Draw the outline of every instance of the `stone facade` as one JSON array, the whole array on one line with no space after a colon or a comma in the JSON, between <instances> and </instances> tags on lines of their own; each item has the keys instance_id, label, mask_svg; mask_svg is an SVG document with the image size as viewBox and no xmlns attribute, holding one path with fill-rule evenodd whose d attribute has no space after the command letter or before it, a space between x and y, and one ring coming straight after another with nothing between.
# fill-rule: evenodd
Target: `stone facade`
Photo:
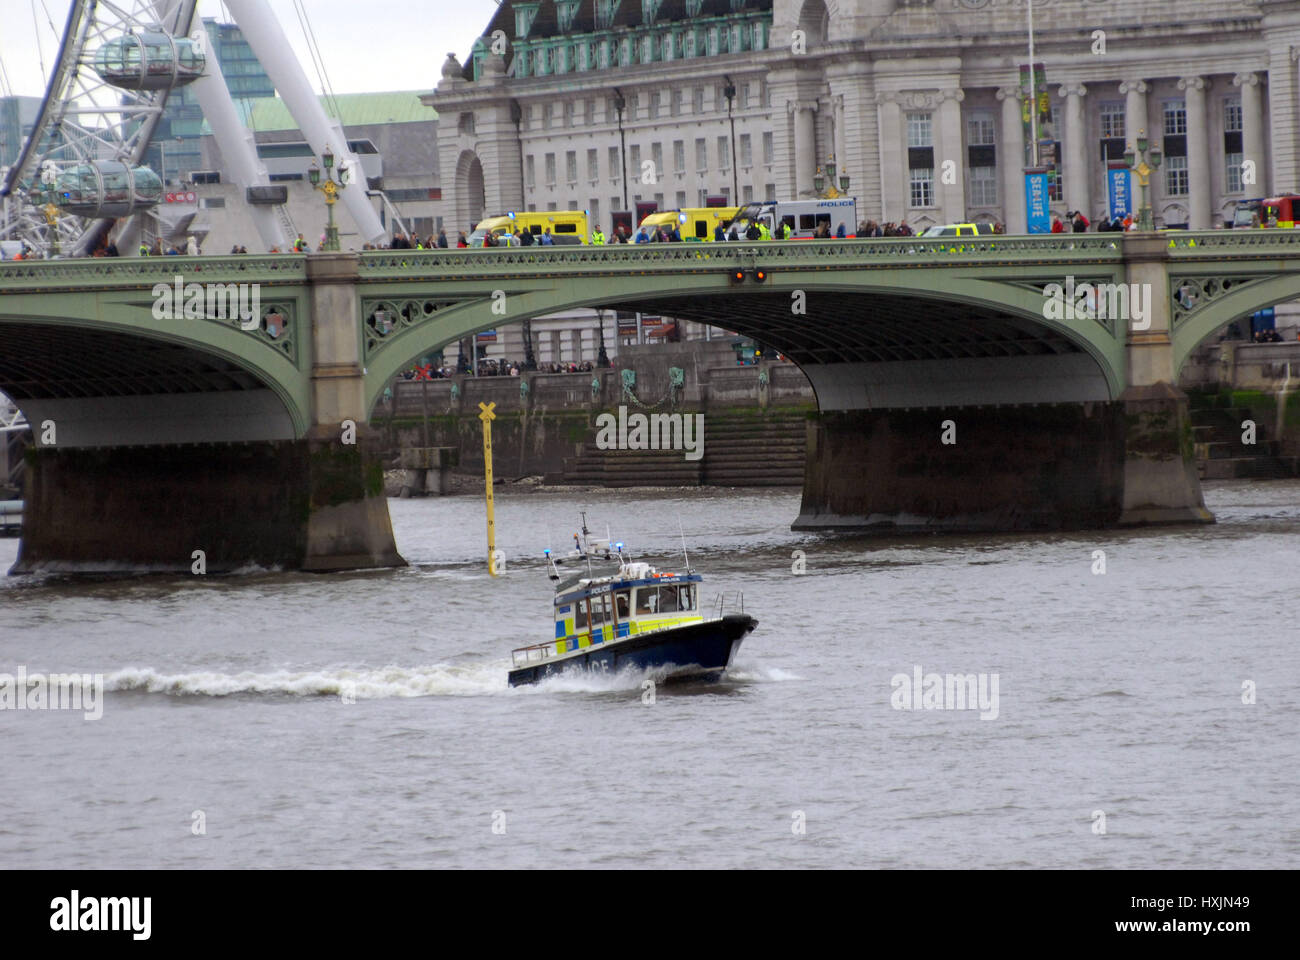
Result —
<instances>
[{"instance_id":1,"label":"stone facade","mask_svg":"<svg viewBox=\"0 0 1300 960\"><path fill-rule=\"evenodd\" d=\"M501 5L465 66L449 56L436 90L424 99L444 117L439 136L445 224L463 230L482 215L517 209L588 209L608 231L611 212L651 200L663 208L700 205L707 194L742 200L812 196L816 172L832 158L849 177L861 218L925 225L962 220L1004 221L1012 232L1024 231L1025 136L1018 65L1028 61L1025 0L518 0ZM1156 226L1214 227L1232 219L1236 201L1299 189L1300 1L1287 0L1034 0L1036 60L1045 63L1058 163L1051 210L1079 209L1094 219L1107 208L1106 157L1117 158L1141 130L1163 146L1166 160L1151 182Z\"/></svg>"}]
</instances>

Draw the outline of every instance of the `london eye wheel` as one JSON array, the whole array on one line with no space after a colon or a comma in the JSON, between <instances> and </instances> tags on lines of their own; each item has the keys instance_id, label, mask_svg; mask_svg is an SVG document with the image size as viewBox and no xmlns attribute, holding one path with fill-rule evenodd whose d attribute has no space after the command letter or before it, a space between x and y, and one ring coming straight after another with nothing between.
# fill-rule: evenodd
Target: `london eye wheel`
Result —
<instances>
[{"instance_id":1,"label":"london eye wheel","mask_svg":"<svg viewBox=\"0 0 1300 960\"><path fill-rule=\"evenodd\" d=\"M202 76L207 54L202 31L190 36L198 0L72 0L58 53L34 127L13 166L0 171L0 238L21 240L47 255L85 256L101 244L116 221L128 220L118 242L140 235L140 217L162 201L162 179L143 162L171 91Z\"/></svg>"}]
</instances>

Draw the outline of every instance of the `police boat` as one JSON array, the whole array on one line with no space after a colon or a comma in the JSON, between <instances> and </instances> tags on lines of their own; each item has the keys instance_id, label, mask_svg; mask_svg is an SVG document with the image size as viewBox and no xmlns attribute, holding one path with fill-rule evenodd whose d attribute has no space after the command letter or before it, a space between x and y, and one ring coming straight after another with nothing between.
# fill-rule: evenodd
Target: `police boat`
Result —
<instances>
[{"instance_id":1,"label":"police boat","mask_svg":"<svg viewBox=\"0 0 1300 960\"><path fill-rule=\"evenodd\" d=\"M584 514L582 539L574 533L575 547L566 557L556 558L546 549L550 579L555 583L554 611L555 639L513 650L510 686L530 684L566 671L613 673L629 668L644 670L663 680L716 680L722 677L746 636L757 627L757 620L743 612L743 595L719 596L707 612L701 608L702 577L691 568L683 546L685 572L660 572L646 562L633 562L625 555L624 544L590 537ZM562 579L559 566L581 564L586 570ZM606 564L614 569L601 576L593 564Z\"/></svg>"}]
</instances>

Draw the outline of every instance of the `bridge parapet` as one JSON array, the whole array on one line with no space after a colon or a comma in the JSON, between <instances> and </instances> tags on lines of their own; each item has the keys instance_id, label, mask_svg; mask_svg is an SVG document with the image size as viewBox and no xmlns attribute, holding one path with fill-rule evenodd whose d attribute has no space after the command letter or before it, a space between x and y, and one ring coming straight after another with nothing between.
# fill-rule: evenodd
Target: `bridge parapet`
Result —
<instances>
[{"instance_id":1,"label":"bridge parapet","mask_svg":"<svg viewBox=\"0 0 1300 960\"><path fill-rule=\"evenodd\" d=\"M303 255L270 254L228 256L109 258L7 261L0 262L0 293L29 292L55 293L60 290L150 288L159 283L172 283L178 274L188 281L222 283L301 284L307 279L307 257Z\"/></svg>"}]
</instances>

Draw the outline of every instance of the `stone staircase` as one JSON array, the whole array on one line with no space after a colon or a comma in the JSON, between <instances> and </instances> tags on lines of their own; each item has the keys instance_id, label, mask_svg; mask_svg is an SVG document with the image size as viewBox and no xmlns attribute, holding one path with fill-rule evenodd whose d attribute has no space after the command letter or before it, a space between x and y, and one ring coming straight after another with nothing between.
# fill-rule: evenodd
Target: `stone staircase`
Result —
<instances>
[{"instance_id":1,"label":"stone staircase","mask_svg":"<svg viewBox=\"0 0 1300 960\"><path fill-rule=\"evenodd\" d=\"M681 450L639 451L597 449L594 439L587 441L579 457L566 459L563 473L545 478L551 484L615 487L654 486L803 486L807 420L802 412L772 414L760 417L706 415L703 458L687 462Z\"/></svg>"},{"instance_id":2,"label":"stone staircase","mask_svg":"<svg viewBox=\"0 0 1300 960\"><path fill-rule=\"evenodd\" d=\"M1251 418L1250 410L1243 408L1200 408L1190 410L1192 433L1199 476L1206 480L1247 478L1256 479L1290 478L1297 475L1297 457L1283 458L1278 455L1279 443L1265 439L1267 428L1262 424L1258 424L1257 443L1245 446L1242 442L1242 422Z\"/></svg>"}]
</instances>

